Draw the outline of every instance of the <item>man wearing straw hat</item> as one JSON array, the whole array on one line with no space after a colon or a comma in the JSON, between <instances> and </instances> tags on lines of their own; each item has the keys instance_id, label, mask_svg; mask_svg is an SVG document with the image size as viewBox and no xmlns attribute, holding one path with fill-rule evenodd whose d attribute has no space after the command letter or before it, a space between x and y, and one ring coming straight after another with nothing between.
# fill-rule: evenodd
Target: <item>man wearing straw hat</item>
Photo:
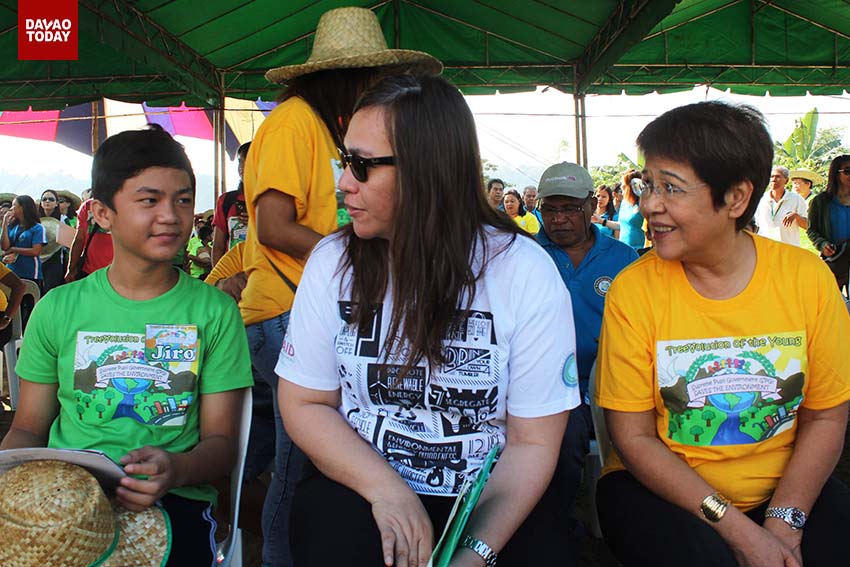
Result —
<instances>
[{"instance_id":1,"label":"man wearing straw hat","mask_svg":"<svg viewBox=\"0 0 850 567\"><path fill-rule=\"evenodd\" d=\"M822 176L815 172L803 169L790 171L791 180L794 191L800 195L806 201L808 201L812 194L812 188L814 184L822 185L823 181Z\"/></svg>"},{"instance_id":2,"label":"man wearing straw hat","mask_svg":"<svg viewBox=\"0 0 850 567\"><path fill-rule=\"evenodd\" d=\"M264 567L292 565L288 541L288 522L291 500L305 456L292 444L282 424L276 395L278 378L274 370L283 343L290 310L308 255L321 238L337 228L337 206L335 189L343 170L338 153L356 102L361 93L383 75L414 70L441 72L442 63L424 52L388 48L376 15L365 8L339 8L325 13L318 22L311 55L305 63L274 68L265 75L272 82L286 84L277 108L266 118L252 142L245 164L244 187L249 222L242 265L247 278L239 303L251 350L255 382L263 382L271 386L276 424L275 468L263 510ZM262 470L252 459L250 447L248 466L256 474ZM228 282L222 281L220 287L228 289Z\"/></svg>"}]
</instances>

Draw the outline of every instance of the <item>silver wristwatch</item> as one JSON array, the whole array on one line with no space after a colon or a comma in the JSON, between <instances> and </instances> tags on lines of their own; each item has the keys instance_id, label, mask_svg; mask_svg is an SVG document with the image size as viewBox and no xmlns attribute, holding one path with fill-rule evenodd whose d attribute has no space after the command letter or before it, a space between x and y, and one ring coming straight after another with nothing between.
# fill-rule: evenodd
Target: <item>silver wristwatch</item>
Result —
<instances>
[{"instance_id":1,"label":"silver wristwatch","mask_svg":"<svg viewBox=\"0 0 850 567\"><path fill-rule=\"evenodd\" d=\"M765 512L765 518L775 518L783 520L786 523L794 530L798 530L803 528L807 520L806 514L798 508L794 507L768 507Z\"/></svg>"},{"instance_id":2,"label":"silver wristwatch","mask_svg":"<svg viewBox=\"0 0 850 567\"><path fill-rule=\"evenodd\" d=\"M484 560L487 567L495 567L497 559L497 554L485 543L467 534L463 538L461 542L461 546L470 549L478 555Z\"/></svg>"}]
</instances>

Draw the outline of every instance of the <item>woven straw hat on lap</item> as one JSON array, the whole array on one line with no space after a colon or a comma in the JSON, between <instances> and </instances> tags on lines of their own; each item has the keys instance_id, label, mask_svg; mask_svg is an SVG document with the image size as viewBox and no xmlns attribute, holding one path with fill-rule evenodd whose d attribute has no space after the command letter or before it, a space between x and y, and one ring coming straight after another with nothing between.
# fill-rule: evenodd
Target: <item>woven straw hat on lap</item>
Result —
<instances>
[{"instance_id":1,"label":"woven straw hat on lap","mask_svg":"<svg viewBox=\"0 0 850 567\"><path fill-rule=\"evenodd\" d=\"M83 468L60 461L34 461L10 469L0 480L0 565L20 567L160 567L165 564L170 548L170 528L167 517L161 509L152 507L140 513L133 513L109 502L97 480Z\"/></svg>"},{"instance_id":2,"label":"woven straw hat on lap","mask_svg":"<svg viewBox=\"0 0 850 567\"><path fill-rule=\"evenodd\" d=\"M266 77L270 82L281 83L301 75L323 70L334 69L393 66L407 66L412 71L427 71L438 74L442 71L442 63L427 53L413 50L389 49L377 18L371 10L363 8L350 7L331 10L321 16L316 30L311 54L306 63L273 68L266 73Z\"/></svg>"}]
</instances>

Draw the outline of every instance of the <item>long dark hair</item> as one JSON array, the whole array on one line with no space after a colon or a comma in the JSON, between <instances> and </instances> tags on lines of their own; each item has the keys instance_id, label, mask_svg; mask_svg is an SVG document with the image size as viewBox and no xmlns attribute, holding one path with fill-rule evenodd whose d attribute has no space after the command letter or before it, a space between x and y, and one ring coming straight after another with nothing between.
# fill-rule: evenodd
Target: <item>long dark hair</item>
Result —
<instances>
[{"instance_id":1,"label":"long dark hair","mask_svg":"<svg viewBox=\"0 0 850 567\"><path fill-rule=\"evenodd\" d=\"M828 179L825 192L835 195L837 194L839 183L839 169L842 163L850 162L850 155L844 154L835 157L831 162L828 175Z\"/></svg>"},{"instance_id":2,"label":"long dark hair","mask_svg":"<svg viewBox=\"0 0 850 567\"><path fill-rule=\"evenodd\" d=\"M19 222L16 217L11 224L13 227L16 223L21 225L22 230L26 230L39 223L38 209L32 197L25 195L20 195L15 198L13 205L16 203L21 207L22 211L23 220Z\"/></svg>"},{"instance_id":3,"label":"long dark hair","mask_svg":"<svg viewBox=\"0 0 850 567\"><path fill-rule=\"evenodd\" d=\"M604 184L597 187L596 192L601 190L606 192L609 198L607 207L605 212L608 214L608 219L613 219L613 217L616 213L616 209L614 205L613 197L613 193L610 187Z\"/></svg>"},{"instance_id":4,"label":"long dark hair","mask_svg":"<svg viewBox=\"0 0 850 567\"><path fill-rule=\"evenodd\" d=\"M337 147L342 147L342 142L356 103L362 93L386 71L382 68L353 68L349 69L334 69L319 71L303 75L292 79L278 97L277 102L281 103L293 97L299 97L309 104L322 120L330 132Z\"/></svg>"},{"instance_id":5,"label":"long dark hair","mask_svg":"<svg viewBox=\"0 0 850 567\"><path fill-rule=\"evenodd\" d=\"M58 202L59 196L55 191L48 189L42 193L41 198L38 205L38 218L47 217L52 217L58 220L61 220L61 215ZM46 193L51 193L56 199L56 205L50 215L46 214L41 204L41 201Z\"/></svg>"},{"instance_id":6,"label":"long dark hair","mask_svg":"<svg viewBox=\"0 0 850 567\"><path fill-rule=\"evenodd\" d=\"M379 106L385 110L387 132L391 142L397 170L398 198L390 241L378 238L365 240L358 237L350 224L343 228L341 234L346 241L346 253L341 260L340 270L353 269L351 296L354 303L352 321L363 327L371 324L374 305L383 300L392 273L392 310L384 355L398 354L406 340L410 348L404 354L403 375L423 359L433 366L445 363L443 340L475 298L476 283L486 269L487 260L507 249L519 234L525 234L510 218L488 206L484 191L478 143L473 116L460 92L445 79L428 75L400 75L384 79L364 94L356 110ZM495 250L488 250L486 234L494 228L505 237ZM483 251L484 262L471 265L477 250Z\"/></svg>"},{"instance_id":7,"label":"long dark hair","mask_svg":"<svg viewBox=\"0 0 850 567\"><path fill-rule=\"evenodd\" d=\"M524 202L520 195L518 191L514 189L510 189L505 192L503 196L502 202L504 207L504 199L509 195L514 196L518 200L519 204L517 215L519 217L523 217L527 212L524 205Z\"/></svg>"}]
</instances>

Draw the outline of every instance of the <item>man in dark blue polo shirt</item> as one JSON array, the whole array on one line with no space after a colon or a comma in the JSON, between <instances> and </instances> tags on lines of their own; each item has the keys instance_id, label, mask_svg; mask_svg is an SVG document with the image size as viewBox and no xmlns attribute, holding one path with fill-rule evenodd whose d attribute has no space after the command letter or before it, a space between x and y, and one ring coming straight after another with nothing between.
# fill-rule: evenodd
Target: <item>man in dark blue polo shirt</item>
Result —
<instances>
[{"instance_id":1,"label":"man in dark blue polo shirt","mask_svg":"<svg viewBox=\"0 0 850 567\"><path fill-rule=\"evenodd\" d=\"M549 492L563 504L564 522L570 521L593 428L587 397L589 374L596 356L598 339L600 332L605 296L614 277L626 266L639 257L630 246L602 234L590 220L596 207L593 180L587 171L579 165L563 162L550 167L543 173L538 189L539 209L543 225L536 237L555 263L570 294L576 328L577 367L583 404L571 411L561 449L558 466Z\"/></svg>"}]
</instances>

